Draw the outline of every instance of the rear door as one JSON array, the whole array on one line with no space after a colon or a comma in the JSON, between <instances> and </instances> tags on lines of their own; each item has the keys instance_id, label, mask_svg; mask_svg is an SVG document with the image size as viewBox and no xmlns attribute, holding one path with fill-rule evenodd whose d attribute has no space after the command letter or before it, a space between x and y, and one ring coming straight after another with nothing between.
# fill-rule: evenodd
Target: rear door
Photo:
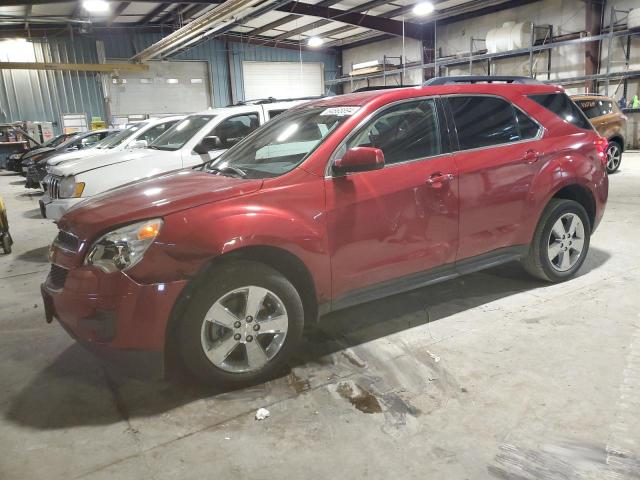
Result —
<instances>
[{"instance_id":1,"label":"rear door","mask_svg":"<svg viewBox=\"0 0 640 480\"><path fill-rule=\"evenodd\" d=\"M380 148L385 156L385 168L378 170L353 173L343 176L330 176L326 178L327 225L331 254L333 296L339 298L349 292L377 284L381 288L392 287L392 281L445 264L454 262L457 248L458 223L457 170L448 151L448 141L441 129L436 99L430 98L402 102L385 108L352 135L333 157L340 158L346 149L364 146Z\"/></svg>"},{"instance_id":2,"label":"rear door","mask_svg":"<svg viewBox=\"0 0 640 480\"><path fill-rule=\"evenodd\" d=\"M523 224L527 224L527 201L533 179L540 167L539 158L544 154L538 150L538 139L542 133L542 128L522 111L503 98L485 95L454 95L446 99L458 144L458 152L454 155L459 172L460 228L458 259L469 258L501 248L518 244L522 235Z\"/></svg>"}]
</instances>

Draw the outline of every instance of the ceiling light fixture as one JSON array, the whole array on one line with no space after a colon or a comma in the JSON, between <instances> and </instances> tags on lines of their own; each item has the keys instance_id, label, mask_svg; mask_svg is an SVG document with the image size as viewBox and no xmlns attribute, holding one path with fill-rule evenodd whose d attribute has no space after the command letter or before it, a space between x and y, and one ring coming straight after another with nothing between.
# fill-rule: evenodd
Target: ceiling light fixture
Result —
<instances>
[{"instance_id":1,"label":"ceiling light fixture","mask_svg":"<svg viewBox=\"0 0 640 480\"><path fill-rule=\"evenodd\" d=\"M421 16L425 16L430 14L434 11L434 7L433 3L432 3L428 1L424 2L421 2L416 4L413 9L413 13L416 15Z\"/></svg>"},{"instance_id":2,"label":"ceiling light fixture","mask_svg":"<svg viewBox=\"0 0 640 480\"><path fill-rule=\"evenodd\" d=\"M109 11L109 3L104 0L84 0L82 4L83 8L87 11L91 13L101 13Z\"/></svg>"},{"instance_id":3,"label":"ceiling light fixture","mask_svg":"<svg viewBox=\"0 0 640 480\"><path fill-rule=\"evenodd\" d=\"M323 45L324 41L321 37L313 36L309 38L307 42L308 46L313 47L319 47Z\"/></svg>"}]
</instances>

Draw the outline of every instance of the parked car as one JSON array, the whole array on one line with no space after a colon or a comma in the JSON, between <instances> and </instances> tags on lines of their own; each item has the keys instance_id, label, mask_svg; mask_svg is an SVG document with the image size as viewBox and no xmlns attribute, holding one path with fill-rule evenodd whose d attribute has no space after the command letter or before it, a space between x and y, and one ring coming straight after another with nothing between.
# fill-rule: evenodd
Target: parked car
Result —
<instances>
[{"instance_id":1,"label":"parked car","mask_svg":"<svg viewBox=\"0 0 640 480\"><path fill-rule=\"evenodd\" d=\"M188 116L150 144L147 149L118 152L77 161L70 161L50 168L45 187L46 193L40 201L41 212L44 217L57 220L70 208L86 199L110 189L138 180L165 172L190 167L210 161L253 131L271 118L302 102L300 101L289 101L212 109Z\"/></svg>"},{"instance_id":2,"label":"parked car","mask_svg":"<svg viewBox=\"0 0 640 480\"><path fill-rule=\"evenodd\" d=\"M572 98L589 119L599 134L608 139L607 158L607 172L611 174L618 170L620 166L624 149L627 118L620 110L615 100L606 96L590 94L573 95Z\"/></svg>"},{"instance_id":3,"label":"parked car","mask_svg":"<svg viewBox=\"0 0 640 480\"><path fill-rule=\"evenodd\" d=\"M184 114L177 116L170 116L145 120L131 124L120 131L103 139L91 148L59 154L47 159L47 168L68 161L74 161L86 158L103 155L109 153L121 152L128 149L145 148L158 137L165 132L180 120L184 118Z\"/></svg>"},{"instance_id":4,"label":"parked car","mask_svg":"<svg viewBox=\"0 0 640 480\"><path fill-rule=\"evenodd\" d=\"M17 172L22 173L22 161L27 160L32 156L42 152L39 151L42 149L54 148L63 143L76 134L61 134L41 144L22 152L12 154L8 157L7 170L11 170Z\"/></svg>"},{"instance_id":5,"label":"parked car","mask_svg":"<svg viewBox=\"0 0 640 480\"><path fill-rule=\"evenodd\" d=\"M604 140L560 87L540 84L465 83L344 95L305 104L275 118L214 161L206 171L186 170L169 173L96 196L69 211L58 222L59 232L51 247L51 270L42 288L47 320L57 319L79 342L121 364L134 365L138 374L161 373L167 361L178 361L203 382L236 386L264 380L282 368L298 343L305 324L315 322L320 314L448 279L517 259L535 278L557 283L574 277L587 257L591 235L603 216L608 193Z\"/></svg>"},{"instance_id":6,"label":"parked car","mask_svg":"<svg viewBox=\"0 0 640 480\"><path fill-rule=\"evenodd\" d=\"M108 136L118 132L115 130L105 130L96 130L78 134L70 138L56 147L50 147L43 149L22 163L23 174L28 178L24 187L31 188L40 188L40 184L46 175L46 163L47 159L59 153L70 152L75 152L80 150L92 148L99 142Z\"/></svg>"}]
</instances>

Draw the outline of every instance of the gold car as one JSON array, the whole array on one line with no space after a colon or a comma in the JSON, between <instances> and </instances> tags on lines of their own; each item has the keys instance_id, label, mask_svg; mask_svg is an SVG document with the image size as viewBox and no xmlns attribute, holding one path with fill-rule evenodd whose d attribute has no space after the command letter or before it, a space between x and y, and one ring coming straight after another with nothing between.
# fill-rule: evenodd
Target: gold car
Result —
<instances>
[{"instance_id":1,"label":"gold car","mask_svg":"<svg viewBox=\"0 0 640 480\"><path fill-rule=\"evenodd\" d=\"M609 142L607 152L607 173L613 173L620 167L622 155L624 148L624 137L626 129L627 117L622 113L614 99L602 95L586 94L580 94L571 97L589 119L592 124L601 136L607 138Z\"/></svg>"}]
</instances>

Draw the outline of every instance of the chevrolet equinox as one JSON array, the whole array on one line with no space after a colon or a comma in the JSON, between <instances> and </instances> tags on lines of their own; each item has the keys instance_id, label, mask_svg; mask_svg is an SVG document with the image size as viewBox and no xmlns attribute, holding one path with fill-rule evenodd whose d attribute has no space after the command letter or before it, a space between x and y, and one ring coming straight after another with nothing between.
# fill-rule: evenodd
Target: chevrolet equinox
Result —
<instances>
[{"instance_id":1,"label":"chevrolet equinox","mask_svg":"<svg viewBox=\"0 0 640 480\"><path fill-rule=\"evenodd\" d=\"M266 379L283 368L303 333L303 327L328 312L519 259L528 273L547 282L561 282L573 277L586 259L591 235L603 216L608 193L606 139L601 138L561 88L528 81L475 82L453 79L424 86L344 95L311 102L277 116L206 167L165 174L109 191L71 208L58 222L59 232L50 249L51 270L42 288L47 320L56 319L79 342L100 355L128 367L130 373L148 376L164 373L168 360L176 361L203 382L237 386Z\"/></svg>"}]
</instances>

